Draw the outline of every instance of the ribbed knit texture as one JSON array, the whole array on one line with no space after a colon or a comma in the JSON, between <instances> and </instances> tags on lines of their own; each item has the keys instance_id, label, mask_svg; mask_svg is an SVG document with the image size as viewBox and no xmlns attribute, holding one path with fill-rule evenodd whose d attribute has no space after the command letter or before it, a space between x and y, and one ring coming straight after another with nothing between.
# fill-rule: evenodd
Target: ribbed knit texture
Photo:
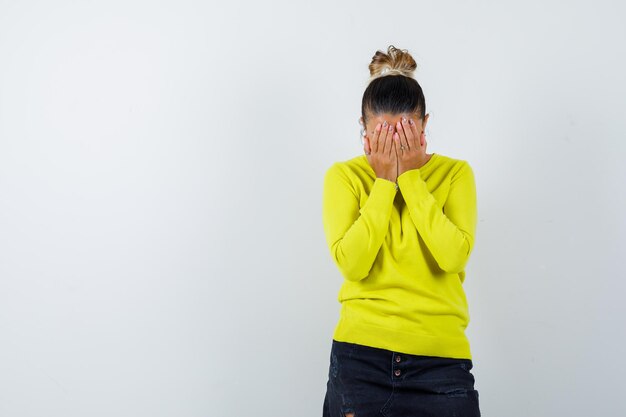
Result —
<instances>
[{"instance_id":1,"label":"ribbed knit texture","mask_svg":"<svg viewBox=\"0 0 626 417\"><path fill-rule=\"evenodd\" d=\"M361 344L409 354L471 359L470 345L464 332L469 322L469 310L463 286L466 266L473 248L477 217L476 187L473 172L468 162L435 153L422 168L406 171L397 177L398 191L394 182L377 177L364 155L333 164L325 173L323 192L323 226L330 254L344 279L338 295L341 306L340 318L333 335L334 340Z\"/></svg>"}]
</instances>

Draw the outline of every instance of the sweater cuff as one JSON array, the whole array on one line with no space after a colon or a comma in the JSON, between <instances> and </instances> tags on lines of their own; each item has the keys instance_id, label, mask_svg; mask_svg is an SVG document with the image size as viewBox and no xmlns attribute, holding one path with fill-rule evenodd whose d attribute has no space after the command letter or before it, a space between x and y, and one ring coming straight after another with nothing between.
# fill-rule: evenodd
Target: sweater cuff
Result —
<instances>
[{"instance_id":1,"label":"sweater cuff","mask_svg":"<svg viewBox=\"0 0 626 417\"><path fill-rule=\"evenodd\" d=\"M397 190L397 184L391 181L383 178L377 177L374 182L369 194L366 204L367 207L374 207L379 210L383 210L385 212L391 209Z\"/></svg>"},{"instance_id":2,"label":"sweater cuff","mask_svg":"<svg viewBox=\"0 0 626 417\"><path fill-rule=\"evenodd\" d=\"M425 182L422 178L419 169L412 169L406 171L399 175L397 179L399 187L403 191L408 191L411 196L415 196L417 201L421 200L431 194L430 193ZM405 193L403 192L403 196Z\"/></svg>"},{"instance_id":3,"label":"sweater cuff","mask_svg":"<svg viewBox=\"0 0 626 417\"><path fill-rule=\"evenodd\" d=\"M398 185L394 182L383 178L377 177L374 182L372 189L370 193L371 194L377 191L377 193L394 195L398 189Z\"/></svg>"}]
</instances>

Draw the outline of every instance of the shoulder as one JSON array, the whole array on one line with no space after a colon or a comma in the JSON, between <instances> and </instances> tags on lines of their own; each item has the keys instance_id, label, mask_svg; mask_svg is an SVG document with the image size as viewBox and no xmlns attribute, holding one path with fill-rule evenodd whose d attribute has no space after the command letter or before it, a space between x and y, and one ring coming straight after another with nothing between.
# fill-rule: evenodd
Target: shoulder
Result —
<instances>
[{"instance_id":1,"label":"shoulder","mask_svg":"<svg viewBox=\"0 0 626 417\"><path fill-rule=\"evenodd\" d=\"M473 170L471 165L467 159L457 158L441 155L439 156L442 166L447 167L443 169L451 187L460 187L468 190L475 187L475 179Z\"/></svg>"},{"instance_id":2,"label":"shoulder","mask_svg":"<svg viewBox=\"0 0 626 417\"><path fill-rule=\"evenodd\" d=\"M457 177L460 175L472 175L472 168L468 160L454 157L437 153L437 165L446 171L449 175L453 177Z\"/></svg>"},{"instance_id":3,"label":"shoulder","mask_svg":"<svg viewBox=\"0 0 626 417\"><path fill-rule=\"evenodd\" d=\"M355 179L373 175L373 170L369 164L365 155L360 155L351 158L334 162L326 169L326 176L339 176L346 180L351 178Z\"/></svg>"},{"instance_id":4,"label":"shoulder","mask_svg":"<svg viewBox=\"0 0 626 417\"><path fill-rule=\"evenodd\" d=\"M444 164L453 167L459 167L463 165L469 165L469 163L466 159L462 159L438 153L436 153L438 159L441 164Z\"/></svg>"}]
</instances>

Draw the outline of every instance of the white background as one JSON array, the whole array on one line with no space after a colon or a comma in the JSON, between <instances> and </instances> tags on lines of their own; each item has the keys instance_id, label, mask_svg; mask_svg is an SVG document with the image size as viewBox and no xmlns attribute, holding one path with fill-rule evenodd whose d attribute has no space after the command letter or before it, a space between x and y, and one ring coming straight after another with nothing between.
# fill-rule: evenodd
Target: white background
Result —
<instances>
[{"instance_id":1,"label":"white background","mask_svg":"<svg viewBox=\"0 0 626 417\"><path fill-rule=\"evenodd\" d=\"M371 56L392 44L413 54L430 115L426 150L469 161L477 180L479 224L465 284L472 319L468 328L483 416L625 416L624 388L625 256L626 58L623 2L528 1L384 2L375 1L164 2L126 1L0 1L0 416L321 416L332 336L340 306L336 299L342 278L331 259L322 234L321 205L323 173L334 162L362 154L358 121Z\"/></svg>"}]
</instances>

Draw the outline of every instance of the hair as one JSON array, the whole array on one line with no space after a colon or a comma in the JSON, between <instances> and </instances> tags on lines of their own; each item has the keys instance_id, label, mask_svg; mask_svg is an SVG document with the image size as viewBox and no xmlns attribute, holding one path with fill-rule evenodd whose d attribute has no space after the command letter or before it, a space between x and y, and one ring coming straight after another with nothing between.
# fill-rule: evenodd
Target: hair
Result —
<instances>
[{"instance_id":1,"label":"hair","mask_svg":"<svg viewBox=\"0 0 626 417\"><path fill-rule=\"evenodd\" d=\"M385 113L395 114L408 113L416 114L421 121L425 117L425 100L421 86L412 75L417 66L416 62L407 50L401 50L390 44L386 53L378 50L372 58L369 68L371 76L362 98L362 115L364 123L367 123L366 115L377 115Z\"/></svg>"}]
</instances>

